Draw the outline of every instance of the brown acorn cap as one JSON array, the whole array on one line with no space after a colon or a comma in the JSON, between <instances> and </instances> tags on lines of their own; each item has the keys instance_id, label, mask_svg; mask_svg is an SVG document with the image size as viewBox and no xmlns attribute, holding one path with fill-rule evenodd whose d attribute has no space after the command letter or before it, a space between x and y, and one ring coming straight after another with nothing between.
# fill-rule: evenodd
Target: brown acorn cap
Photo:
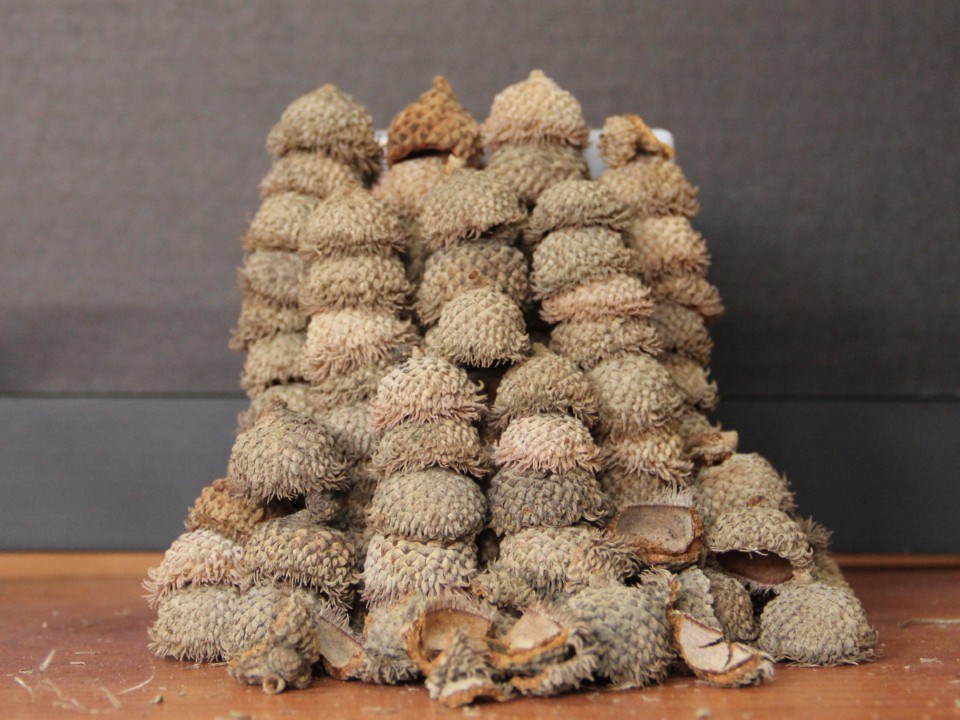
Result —
<instances>
[{"instance_id":1,"label":"brown acorn cap","mask_svg":"<svg viewBox=\"0 0 960 720\"><path fill-rule=\"evenodd\" d=\"M187 532L179 536L165 553L158 568L149 568L143 586L148 592L147 600L151 607L155 607L160 599L171 592L195 585L237 584L240 578L238 567L242 554L242 546L232 540L212 530L202 529Z\"/></svg>"},{"instance_id":2,"label":"brown acorn cap","mask_svg":"<svg viewBox=\"0 0 960 720\"><path fill-rule=\"evenodd\" d=\"M392 165L413 155L424 153L450 153L463 159L469 165L475 166L479 164L483 151L479 124L459 102L446 78L439 76L434 77L431 89L424 93L415 101L399 112L392 120L388 129L386 152L388 164Z\"/></svg>"},{"instance_id":3,"label":"brown acorn cap","mask_svg":"<svg viewBox=\"0 0 960 720\"><path fill-rule=\"evenodd\" d=\"M717 287L708 282L705 278L695 274L686 274L678 276L663 276L650 286L654 296L661 302L672 302L695 311L703 317L707 323L711 323L723 315L724 307Z\"/></svg>"},{"instance_id":4,"label":"brown acorn cap","mask_svg":"<svg viewBox=\"0 0 960 720\"><path fill-rule=\"evenodd\" d=\"M486 508L484 494L472 479L442 468L429 468L415 472L387 477L378 483L367 512L367 525L375 532L395 535L422 542L433 540L449 541L476 536L483 527Z\"/></svg>"},{"instance_id":5,"label":"brown acorn cap","mask_svg":"<svg viewBox=\"0 0 960 720\"><path fill-rule=\"evenodd\" d=\"M598 523L612 515L612 503L603 495L594 474L581 470L574 470L565 474L520 472L505 467L492 478L488 493L491 518L489 526L499 534L516 532L526 527L571 525L581 521Z\"/></svg>"},{"instance_id":6,"label":"brown acorn cap","mask_svg":"<svg viewBox=\"0 0 960 720\"><path fill-rule=\"evenodd\" d=\"M482 236L495 237L509 243L519 234L521 225L526 219L526 212L515 193L492 175L476 170L461 168L450 173L444 181L435 186L425 199L418 225L423 242L431 252L465 241L478 239Z\"/></svg>"},{"instance_id":7,"label":"brown acorn cap","mask_svg":"<svg viewBox=\"0 0 960 720\"><path fill-rule=\"evenodd\" d=\"M678 431L683 439L685 450L689 458L698 466L711 466L720 464L736 452L740 438L736 431L724 431L719 424L713 426L703 414L692 408L688 407L679 421Z\"/></svg>"},{"instance_id":8,"label":"brown acorn cap","mask_svg":"<svg viewBox=\"0 0 960 720\"><path fill-rule=\"evenodd\" d=\"M226 585L196 585L173 592L161 598L158 604L157 619L148 630L150 651L156 656L203 662L215 661L224 655L223 638L239 594L235 587Z\"/></svg>"},{"instance_id":9,"label":"brown acorn cap","mask_svg":"<svg viewBox=\"0 0 960 720\"><path fill-rule=\"evenodd\" d=\"M300 308L305 313L314 314L351 308L375 310L387 313L396 313L404 308L412 291L402 261L397 256L361 255L312 263L304 274L300 290Z\"/></svg>"},{"instance_id":10,"label":"brown acorn cap","mask_svg":"<svg viewBox=\"0 0 960 720\"><path fill-rule=\"evenodd\" d=\"M644 564L676 566L696 561L703 550L701 521L689 491L679 491L667 490L658 497L644 504L622 506L608 527L608 531L629 544Z\"/></svg>"},{"instance_id":11,"label":"brown acorn cap","mask_svg":"<svg viewBox=\"0 0 960 720\"><path fill-rule=\"evenodd\" d=\"M230 661L227 669L230 676L242 684L259 685L266 694L277 694L287 689L305 689L311 685L313 673L313 662L300 650L292 646L271 639L244 651Z\"/></svg>"},{"instance_id":12,"label":"brown acorn cap","mask_svg":"<svg viewBox=\"0 0 960 720\"><path fill-rule=\"evenodd\" d=\"M697 503L707 524L727 510L740 507L768 507L792 514L795 509L794 497L785 478L781 477L769 461L756 453L750 454L736 453L719 464L702 468L696 477Z\"/></svg>"},{"instance_id":13,"label":"brown acorn cap","mask_svg":"<svg viewBox=\"0 0 960 720\"><path fill-rule=\"evenodd\" d=\"M510 685L497 678L495 670L488 661L489 645L485 639L475 637L462 630L457 630L444 651L440 654L427 675L425 683L431 698L450 708L468 705L480 699L492 700L502 702L510 699L513 693Z\"/></svg>"},{"instance_id":14,"label":"brown acorn cap","mask_svg":"<svg viewBox=\"0 0 960 720\"><path fill-rule=\"evenodd\" d=\"M598 177L597 182L607 189L637 215L643 217L680 215L691 218L699 213L699 205L697 199L698 189L687 181L680 167L674 162L659 156L641 156L621 167L607 169Z\"/></svg>"},{"instance_id":15,"label":"brown acorn cap","mask_svg":"<svg viewBox=\"0 0 960 720\"><path fill-rule=\"evenodd\" d=\"M403 162L399 162L382 175L371 190L374 196L385 202L408 223L419 217L426 197L433 188L447 177L447 158L442 155L427 155L406 158ZM409 242L411 246L419 241L414 232Z\"/></svg>"},{"instance_id":16,"label":"brown acorn cap","mask_svg":"<svg viewBox=\"0 0 960 720\"><path fill-rule=\"evenodd\" d=\"M705 276L710 264L710 257L704 237L693 228L689 220L681 215L660 217L640 217L635 219L625 236L627 245L636 251L638 263L637 270L648 283L665 276L691 274Z\"/></svg>"},{"instance_id":17,"label":"brown acorn cap","mask_svg":"<svg viewBox=\"0 0 960 720\"><path fill-rule=\"evenodd\" d=\"M264 503L274 498L290 498L319 489L335 490L345 488L348 483L343 455L328 431L309 418L291 411L278 400L269 411L260 416L252 428L239 434L236 439L229 461L228 472L232 490L239 496L251 502Z\"/></svg>"},{"instance_id":18,"label":"brown acorn cap","mask_svg":"<svg viewBox=\"0 0 960 720\"><path fill-rule=\"evenodd\" d=\"M373 607L393 603L411 593L433 596L468 587L471 579L476 572L476 551L474 542L456 541L449 543L433 541L423 543L404 539L397 536L386 536L377 534L371 538L364 567L364 599Z\"/></svg>"},{"instance_id":19,"label":"brown acorn cap","mask_svg":"<svg viewBox=\"0 0 960 720\"><path fill-rule=\"evenodd\" d=\"M558 325L551 331L551 349L571 360L588 372L599 363L626 356L646 354L657 355L660 350L658 335L650 319L633 317L606 317L596 320L571 320Z\"/></svg>"},{"instance_id":20,"label":"brown acorn cap","mask_svg":"<svg viewBox=\"0 0 960 720\"><path fill-rule=\"evenodd\" d=\"M703 574L709 579L709 593L713 599L712 608L726 639L736 641L754 641L759 632L749 591L739 580L715 568L709 566L702 569Z\"/></svg>"},{"instance_id":21,"label":"brown acorn cap","mask_svg":"<svg viewBox=\"0 0 960 720\"><path fill-rule=\"evenodd\" d=\"M662 426L679 420L684 406L683 396L667 371L656 359L641 353L603 360L587 373L587 379L598 403L599 431L602 436L621 436L641 433L650 428Z\"/></svg>"},{"instance_id":22,"label":"brown acorn cap","mask_svg":"<svg viewBox=\"0 0 960 720\"><path fill-rule=\"evenodd\" d=\"M498 614L496 610L464 593L458 592L448 592L435 597L425 598L418 603L417 611L411 622L406 623L403 635L408 655L417 665L422 672L427 673L432 670L452 643L456 635L463 633L475 639L485 641L492 634Z\"/></svg>"},{"instance_id":23,"label":"brown acorn cap","mask_svg":"<svg viewBox=\"0 0 960 720\"><path fill-rule=\"evenodd\" d=\"M719 400L718 388L715 381L709 379L709 369L703 367L691 359L672 353L662 353L659 359L683 394L688 405L699 410L708 411L714 410Z\"/></svg>"},{"instance_id":24,"label":"brown acorn cap","mask_svg":"<svg viewBox=\"0 0 960 720\"><path fill-rule=\"evenodd\" d=\"M232 329L229 344L231 350L242 351L255 341L271 337L279 333L300 333L306 330L308 317L297 308L277 304L258 294L243 293L240 315L236 327Z\"/></svg>"},{"instance_id":25,"label":"brown acorn cap","mask_svg":"<svg viewBox=\"0 0 960 720\"><path fill-rule=\"evenodd\" d=\"M792 585L781 588L774 599L767 603L760 617L760 631L758 646L778 660L786 660L796 664L827 666L857 663L874 659L878 633L869 625L863 606L855 596L845 589L820 582L814 582L807 585Z\"/></svg>"},{"instance_id":26,"label":"brown acorn cap","mask_svg":"<svg viewBox=\"0 0 960 720\"><path fill-rule=\"evenodd\" d=\"M527 301L529 294L527 261L521 251L494 240L482 240L477 242L463 243L439 250L427 257L415 305L420 322L430 326L438 320L444 306L458 296L473 289L488 288L496 290L508 296L514 303L521 305Z\"/></svg>"},{"instance_id":27,"label":"brown acorn cap","mask_svg":"<svg viewBox=\"0 0 960 720\"><path fill-rule=\"evenodd\" d=\"M280 305L296 307L298 303L300 276L303 269L303 262L296 253L277 250L262 250L250 253L244 259L243 265L238 269L238 283L242 292L255 294Z\"/></svg>"},{"instance_id":28,"label":"brown acorn cap","mask_svg":"<svg viewBox=\"0 0 960 720\"><path fill-rule=\"evenodd\" d=\"M601 159L611 168L622 167L640 156L657 156L667 159L674 158L674 149L660 141L646 123L638 115L616 115L606 118L599 140L598 147Z\"/></svg>"},{"instance_id":29,"label":"brown acorn cap","mask_svg":"<svg viewBox=\"0 0 960 720\"><path fill-rule=\"evenodd\" d=\"M337 447L341 449L350 463L369 459L375 450L378 442L377 434L369 421L369 414L367 401L350 404L342 404L316 414L316 421L326 429L334 440Z\"/></svg>"},{"instance_id":30,"label":"brown acorn cap","mask_svg":"<svg viewBox=\"0 0 960 720\"><path fill-rule=\"evenodd\" d=\"M663 302L657 304L650 319L655 327L662 349L693 360L704 367L709 366L713 347L713 342L701 316L694 311L671 302Z\"/></svg>"},{"instance_id":31,"label":"brown acorn cap","mask_svg":"<svg viewBox=\"0 0 960 720\"><path fill-rule=\"evenodd\" d=\"M646 504L660 497L665 490L672 489L672 485L653 475L628 472L621 469L605 466L603 471L598 477L599 482L602 490L611 500L616 507L638 504Z\"/></svg>"},{"instance_id":32,"label":"brown acorn cap","mask_svg":"<svg viewBox=\"0 0 960 720\"><path fill-rule=\"evenodd\" d=\"M383 478L399 473L408 473L435 466L478 477L486 473L486 455L476 428L468 422L454 418L443 418L429 423L411 424L403 423L388 430L384 433L372 459L374 467Z\"/></svg>"},{"instance_id":33,"label":"brown acorn cap","mask_svg":"<svg viewBox=\"0 0 960 720\"><path fill-rule=\"evenodd\" d=\"M281 192L265 198L253 219L243 239L243 248L245 252L252 253L259 251L276 251L295 252L300 246L303 240L309 218L320 202L317 198L295 192Z\"/></svg>"},{"instance_id":34,"label":"brown acorn cap","mask_svg":"<svg viewBox=\"0 0 960 720\"><path fill-rule=\"evenodd\" d=\"M631 225L631 211L606 189L594 181L587 179L573 179L555 183L540 196L524 230L524 243L535 247L548 233L565 228L580 228L592 226L601 226L616 232L624 232Z\"/></svg>"},{"instance_id":35,"label":"brown acorn cap","mask_svg":"<svg viewBox=\"0 0 960 720\"><path fill-rule=\"evenodd\" d=\"M590 472L600 471L599 451L585 425L577 419L565 414L553 412L517 418L510 423L503 432L493 452L493 458L496 463L518 472L541 472L564 474L578 469Z\"/></svg>"},{"instance_id":36,"label":"brown acorn cap","mask_svg":"<svg viewBox=\"0 0 960 720\"><path fill-rule=\"evenodd\" d=\"M562 145L524 145L503 145L490 155L485 170L508 186L526 206L531 207L535 205L540 197L546 189L559 182L576 179L588 179L590 175L588 165L581 148Z\"/></svg>"},{"instance_id":37,"label":"brown acorn cap","mask_svg":"<svg viewBox=\"0 0 960 720\"><path fill-rule=\"evenodd\" d=\"M436 326L428 331L425 338L425 346L429 352L453 362L476 367L487 367L504 363L515 363L526 357L530 350L530 343L522 311L509 296L489 288L481 288L463 293L444 306Z\"/></svg>"},{"instance_id":38,"label":"brown acorn cap","mask_svg":"<svg viewBox=\"0 0 960 720\"><path fill-rule=\"evenodd\" d=\"M666 484L677 485L684 485L688 483L693 466L685 457L683 440L671 425L659 428L651 428L641 433L608 440L601 444L604 468L636 475L650 475L658 478Z\"/></svg>"},{"instance_id":39,"label":"brown acorn cap","mask_svg":"<svg viewBox=\"0 0 960 720\"><path fill-rule=\"evenodd\" d=\"M301 365L300 357L305 341L305 334L300 332L293 333L281 333L254 341L248 345L246 358L241 375L241 385L246 391L248 396L253 398L273 385L298 382L302 380L304 376Z\"/></svg>"},{"instance_id":40,"label":"brown acorn cap","mask_svg":"<svg viewBox=\"0 0 960 720\"><path fill-rule=\"evenodd\" d=\"M484 144L492 151L505 144L564 145L580 148L586 147L589 136L589 129L585 122L580 104L572 94L564 90L540 70L533 70L526 80L509 86L495 96L489 116L483 124Z\"/></svg>"},{"instance_id":41,"label":"brown acorn cap","mask_svg":"<svg viewBox=\"0 0 960 720\"><path fill-rule=\"evenodd\" d=\"M366 512L379 481L379 475L373 471L370 461L364 461L356 464L349 469L352 480L351 487L343 496L341 519L339 526L347 529L362 530L366 528ZM363 558L357 558L362 562Z\"/></svg>"},{"instance_id":42,"label":"brown acorn cap","mask_svg":"<svg viewBox=\"0 0 960 720\"><path fill-rule=\"evenodd\" d=\"M536 298L543 299L573 288L582 283L624 273L630 273L635 262L634 253L626 247L620 234L603 227L561 229L549 234L538 246L534 252L530 280Z\"/></svg>"},{"instance_id":43,"label":"brown acorn cap","mask_svg":"<svg viewBox=\"0 0 960 720\"><path fill-rule=\"evenodd\" d=\"M255 526L267 516L267 508L246 501L233 495L230 490L230 482L226 479L218 479L202 490L200 495L188 511L185 526L188 531L195 531L204 529L213 531L238 543L243 543L253 530Z\"/></svg>"},{"instance_id":44,"label":"brown acorn cap","mask_svg":"<svg viewBox=\"0 0 960 720\"><path fill-rule=\"evenodd\" d=\"M675 644L683 660L699 679L718 687L737 687L757 684L773 677L774 669L772 658L764 652L738 642L727 642L720 630L703 623L686 613L671 611L670 616Z\"/></svg>"},{"instance_id":45,"label":"brown acorn cap","mask_svg":"<svg viewBox=\"0 0 960 720\"><path fill-rule=\"evenodd\" d=\"M371 423L377 430L385 430L403 423L421 424L444 418L458 419L469 422L480 419L486 412L485 399L478 384L471 381L465 370L445 360L414 351L413 356L405 362L397 366L381 379L375 396L370 402Z\"/></svg>"},{"instance_id":46,"label":"brown acorn cap","mask_svg":"<svg viewBox=\"0 0 960 720\"><path fill-rule=\"evenodd\" d=\"M277 158L295 150L316 151L355 169L363 175L373 175L379 170L381 159L381 148L374 136L374 123L368 111L353 98L330 83L297 99L286 108L280 120L271 130L267 139L267 150Z\"/></svg>"},{"instance_id":47,"label":"brown acorn cap","mask_svg":"<svg viewBox=\"0 0 960 720\"><path fill-rule=\"evenodd\" d=\"M369 192L363 189L349 189L337 192L319 204L310 217L301 239L300 252L308 261L313 261L367 254L389 255L403 250L406 245L406 228L399 216L388 204L376 198Z\"/></svg>"},{"instance_id":48,"label":"brown acorn cap","mask_svg":"<svg viewBox=\"0 0 960 720\"><path fill-rule=\"evenodd\" d=\"M290 193L322 200L338 191L349 188L359 188L363 186L363 179L358 171L324 155L311 152L291 152L275 160L270 170L260 183L260 197L266 199L279 193Z\"/></svg>"},{"instance_id":49,"label":"brown acorn cap","mask_svg":"<svg viewBox=\"0 0 960 720\"><path fill-rule=\"evenodd\" d=\"M544 322L552 324L565 321L583 321L598 320L611 317L631 317L642 318L649 317L653 313L654 304L650 290L637 277L619 273L610 276L588 281L556 294L544 300L541 305L540 316Z\"/></svg>"},{"instance_id":50,"label":"brown acorn cap","mask_svg":"<svg viewBox=\"0 0 960 720\"><path fill-rule=\"evenodd\" d=\"M500 381L490 416L491 423L502 430L511 421L520 417L548 412L569 413L590 427L596 419L596 400L583 373L570 361L550 351L543 344L533 343L531 357L507 370Z\"/></svg>"}]
</instances>

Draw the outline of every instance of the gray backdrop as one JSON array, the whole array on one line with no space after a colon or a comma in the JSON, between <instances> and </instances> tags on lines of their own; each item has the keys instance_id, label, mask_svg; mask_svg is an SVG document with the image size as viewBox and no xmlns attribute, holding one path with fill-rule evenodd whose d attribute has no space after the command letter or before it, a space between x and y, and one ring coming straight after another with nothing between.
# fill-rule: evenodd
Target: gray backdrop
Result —
<instances>
[{"instance_id":1,"label":"gray backdrop","mask_svg":"<svg viewBox=\"0 0 960 720\"><path fill-rule=\"evenodd\" d=\"M960 551L960 536L950 522L958 504L956 435L960 425L960 280L959 4L955 2L476 2L441 0L413 2L0 2L0 300L0 547L163 547L176 532L186 504L225 466L238 400L239 357L225 347L240 302L234 279L241 233L258 203L256 188L269 163L262 141L288 101L327 81L335 83L367 104L380 126L444 72L466 105L482 120L495 93L539 66L579 97L594 127L611 113L634 112L674 132L687 176L701 187L701 228L716 259L711 275L729 310L717 329L714 371L725 397L718 417L741 431L745 446L770 456L798 487L802 507L834 527L839 549Z\"/></svg>"}]
</instances>

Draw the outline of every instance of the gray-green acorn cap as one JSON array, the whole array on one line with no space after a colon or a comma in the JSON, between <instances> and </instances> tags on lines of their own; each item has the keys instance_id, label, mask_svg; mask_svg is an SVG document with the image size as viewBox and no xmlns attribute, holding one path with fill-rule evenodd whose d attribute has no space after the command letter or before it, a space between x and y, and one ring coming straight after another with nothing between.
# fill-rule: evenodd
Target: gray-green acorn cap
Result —
<instances>
[{"instance_id":1,"label":"gray-green acorn cap","mask_svg":"<svg viewBox=\"0 0 960 720\"><path fill-rule=\"evenodd\" d=\"M735 453L719 464L702 468L696 477L697 503L708 523L728 509L739 507L752 507L761 506L777 509L790 514L795 510L794 498L788 484L765 458L757 454Z\"/></svg>"},{"instance_id":2,"label":"gray-green acorn cap","mask_svg":"<svg viewBox=\"0 0 960 720\"><path fill-rule=\"evenodd\" d=\"M170 657L197 662L211 662L224 656L223 637L239 593L235 587L228 585L195 585L165 595L159 600L157 619L148 630L150 651L159 657Z\"/></svg>"},{"instance_id":3,"label":"gray-green acorn cap","mask_svg":"<svg viewBox=\"0 0 960 720\"><path fill-rule=\"evenodd\" d=\"M755 640L759 631L749 590L738 580L709 565L701 570L708 579L710 595L713 599L712 607L715 615L727 640L751 642Z\"/></svg>"}]
</instances>

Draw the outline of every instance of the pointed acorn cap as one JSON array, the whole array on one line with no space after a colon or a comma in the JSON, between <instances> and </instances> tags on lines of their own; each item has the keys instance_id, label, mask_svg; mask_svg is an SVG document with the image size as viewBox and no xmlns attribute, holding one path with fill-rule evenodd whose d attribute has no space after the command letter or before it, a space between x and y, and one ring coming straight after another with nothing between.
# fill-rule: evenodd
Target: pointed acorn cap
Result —
<instances>
[{"instance_id":1,"label":"pointed acorn cap","mask_svg":"<svg viewBox=\"0 0 960 720\"><path fill-rule=\"evenodd\" d=\"M719 400L717 383L709 378L709 369L704 367L692 360L673 353L662 353L659 359L683 394L687 405L702 411L709 412L715 408Z\"/></svg>"},{"instance_id":2,"label":"pointed acorn cap","mask_svg":"<svg viewBox=\"0 0 960 720\"><path fill-rule=\"evenodd\" d=\"M778 473L769 461L758 454L735 453L719 464L701 469L696 478L697 502L704 515L705 521L709 522L728 509L739 507L767 507L791 513L795 510L794 497L785 478Z\"/></svg>"},{"instance_id":3,"label":"pointed acorn cap","mask_svg":"<svg viewBox=\"0 0 960 720\"><path fill-rule=\"evenodd\" d=\"M477 428L466 421L453 418L443 418L428 423L420 424L402 423L385 431L372 458L374 468L385 478L398 473L408 473L435 466L478 477L486 473L486 452L481 442Z\"/></svg>"},{"instance_id":4,"label":"pointed acorn cap","mask_svg":"<svg viewBox=\"0 0 960 720\"><path fill-rule=\"evenodd\" d=\"M277 194L290 193L318 200L326 199L336 192L351 188L362 188L364 179L358 171L345 165L339 161L314 152L295 151L275 160L268 173L260 183L260 196L265 200Z\"/></svg>"},{"instance_id":5,"label":"pointed acorn cap","mask_svg":"<svg viewBox=\"0 0 960 720\"><path fill-rule=\"evenodd\" d=\"M229 348L237 352L246 350L251 343L282 333L303 333L306 329L308 317L296 307L279 305L257 294L244 293L241 304L241 311L235 327L231 329Z\"/></svg>"},{"instance_id":6,"label":"pointed acorn cap","mask_svg":"<svg viewBox=\"0 0 960 720\"><path fill-rule=\"evenodd\" d=\"M525 145L504 145L492 153L487 162L485 172L490 173L516 193L524 204L529 207L534 206L545 191L557 183L569 180L587 180L590 176L589 167L580 148L563 145Z\"/></svg>"},{"instance_id":7,"label":"pointed acorn cap","mask_svg":"<svg viewBox=\"0 0 960 720\"><path fill-rule=\"evenodd\" d=\"M597 182L606 188L637 215L642 217L659 216L677 216L694 217L700 212L697 197L698 189L687 181L679 165L672 161L658 156L641 156L621 167L607 169L598 177Z\"/></svg>"},{"instance_id":8,"label":"pointed acorn cap","mask_svg":"<svg viewBox=\"0 0 960 720\"><path fill-rule=\"evenodd\" d=\"M664 351L671 352L694 361L705 367L709 366L713 348L713 341L702 317L695 311L670 302L662 302L657 304L650 319L656 329L656 333L661 347Z\"/></svg>"},{"instance_id":9,"label":"pointed acorn cap","mask_svg":"<svg viewBox=\"0 0 960 720\"><path fill-rule=\"evenodd\" d=\"M547 233L564 228L579 228L593 226L601 226L617 232L624 232L631 224L631 212L627 206L601 185L589 179L578 179L560 182L553 185L540 196L524 230L524 238L527 245L535 246Z\"/></svg>"},{"instance_id":10,"label":"pointed acorn cap","mask_svg":"<svg viewBox=\"0 0 960 720\"><path fill-rule=\"evenodd\" d=\"M433 80L432 87L415 101L399 112L390 123L387 135L387 162L392 165L412 155L423 153L449 153L464 159L468 165L478 165L483 151L479 124L459 102L446 78L438 75Z\"/></svg>"},{"instance_id":11,"label":"pointed acorn cap","mask_svg":"<svg viewBox=\"0 0 960 720\"><path fill-rule=\"evenodd\" d=\"M642 476L647 475L656 477L666 484L677 485L684 485L688 483L693 467L687 459L683 442L676 430L668 425L660 428L651 428L641 433L609 439L601 444L604 468Z\"/></svg>"},{"instance_id":12,"label":"pointed acorn cap","mask_svg":"<svg viewBox=\"0 0 960 720\"><path fill-rule=\"evenodd\" d=\"M294 192L282 192L268 197L263 201L243 238L243 247L246 252L277 250L293 252L299 248L305 235L309 219L321 201L313 197Z\"/></svg>"},{"instance_id":13,"label":"pointed acorn cap","mask_svg":"<svg viewBox=\"0 0 960 720\"><path fill-rule=\"evenodd\" d=\"M660 301L669 301L693 310L702 316L706 322L711 323L723 315L725 309L718 288L701 276L694 274L686 274L678 276L664 276L651 285L652 294Z\"/></svg>"},{"instance_id":14,"label":"pointed acorn cap","mask_svg":"<svg viewBox=\"0 0 960 720\"><path fill-rule=\"evenodd\" d=\"M492 478L488 492L491 516L490 527L500 534L516 532L526 527L572 525L581 521L598 523L612 515L612 507L609 500L604 496L593 474L579 469L563 474L520 471L509 468L504 468Z\"/></svg>"},{"instance_id":15,"label":"pointed acorn cap","mask_svg":"<svg viewBox=\"0 0 960 720\"><path fill-rule=\"evenodd\" d=\"M710 264L710 257L704 237L693 228L688 218L681 216L641 217L634 220L625 236L627 245L636 251L638 273L648 282L653 282L665 276L692 274L705 276Z\"/></svg>"},{"instance_id":16,"label":"pointed acorn cap","mask_svg":"<svg viewBox=\"0 0 960 720\"><path fill-rule=\"evenodd\" d=\"M243 264L238 270L238 283L241 291L256 294L266 299L281 305L295 307L298 303L300 276L303 269L303 263L300 257L295 253L276 250L265 250L251 253L245 257Z\"/></svg>"},{"instance_id":17,"label":"pointed acorn cap","mask_svg":"<svg viewBox=\"0 0 960 720\"><path fill-rule=\"evenodd\" d=\"M226 479L218 479L202 490L200 495L188 511L185 526L188 531L194 531L204 529L213 531L238 543L243 543L253 530L255 526L267 516L267 509L261 506L234 496L230 489L230 482Z\"/></svg>"},{"instance_id":18,"label":"pointed acorn cap","mask_svg":"<svg viewBox=\"0 0 960 720\"><path fill-rule=\"evenodd\" d=\"M241 385L252 399L272 385L297 382L303 379L300 357L305 341L305 334L301 332L281 333L250 342L247 348L247 355L241 375Z\"/></svg>"},{"instance_id":19,"label":"pointed acorn cap","mask_svg":"<svg viewBox=\"0 0 960 720\"><path fill-rule=\"evenodd\" d=\"M541 304L540 317L546 322L552 324L568 321L591 321L614 317L626 317L644 318L652 315L654 303L650 289L637 278L623 273L620 273L588 281L546 298Z\"/></svg>"},{"instance_id":20,"label":"pointed acorn cap","mask_svg":"<svg viewBox=\"0 0 960 720\"><path fill-rule=\"evenodd\" d=\"M586 427L577 419L565 414L553 412L518 418L510 422L501 435L493 453L493 459L498 464L520 472L546 472L562 474L577 470L596 472L600 469L599 451Z\"/></svg>"},{"instance_id":21,"label":"pointed acorn cap","mask_svg":"<svg viewBox=\"0 0 960 720\"><path fill-rule=\"evenodd\" d=\"M587 373L587 379L598 401L599 425L600 433L606 436L620 436L633 434L679 420L684 402L682 395L667 371L656 359L644 354L632 354L603 361Z\"/></svg>"},{"instance_id":22,"label":"pointed acorn cap","mask_svg":"<svg viewBox=\"0 0 960 720\"><path fill-rule=\"evenodd\" d=\"M539 244L533 255L531 285L537 298L542 299L570 289L581 283L631 271L635 261L634 252L626 247L620 234L603 227L587 227L562 229L551 233Z\"/></svg>"},{"instance_id":23,"label":"pointed acorn cap","mask_svg":"<svg viewBox=\"0 0 960 720\"><path fill-rule=\"evenodd\" d=\"M689 613L671 612L670 617L676 646L685 663L699 679L717 687L736 687L754 685L773 677L774 669L773 659L765 653L753 647L736 642L727 642L722 631L693 617Z\"/></svg>"},{"instance_id":24,"label":"pointed acorn cap","mask_svg":"<svg viewBox=\"0 0 960 720\"><path fill-rule=\"evenodd\" d=\"M409 222L419 217L426 197L435 187L447 177L447 158L442 155L424 155L426 156L409 157L393 166L381 177L371 190L372 194L392 207L405 221Z\"/></svg>"},{"instance_id":25,"label":"pointed acorn cap","mask_svg":"<svg viewBox=\"0 0 960 720\"><path fill-rule=\"evenodd\" d=\"M507 295L489 288L482 288L466 292L445 305L436 326L427 332L424 345L429 352L453 362L476 367L488 367L499 364L520 362L530 351L530 343L522 311Z\"/></svg>"},{"instance_id":26,"label":"pointed acorn cap","mask_svg":"<svg viewBox=\"0 0 960 720\"><path fill-rule=\"evenodd\" d=\"M673 158L674 154L673 148L661 142L638 115L614 115L605 120L598 144L601 158L609 168L620 168L640 156L657 156L667 159Z\"/></svg>"},{"instance_id":27,"label":"pointed acorn cap","mask_svg":"<svg viewBox=\"0 0 960 720\"><path fill-rule=\"evenodd\" d=\"M575 320L564 322L556 326L551 333L551 349L568 358L587 371L603 361L638 354L658 355L661 348L657 332L651 320L645 318L609 316L594 320Z\"/></svg>"},{"instance_id":28,"label":"pointed acorn cap","mask_svg":"<svg viewBox=\"0 0 960 720\"><path fill-rule=\"evenodd\" d=\"M564 90L540 70L533 70L527 79L504 89L494 98L489 116L483 125L484 140L487 147L493 151L504 144L566 145L579 148L585 147L588 141L589 133L580 104L572 94Z\"/></svg>"},{"instance_id":29,"label":"pointed acorn cap","mask_svg":"<svg viewBox=\"0 0 960 720\"><path fill-rule=\"evenodd\" d=\"M195 585L236 584L240 577L238 568L242 554L242 545L212 530L202 529L187 532L179 536L165 553L159 567L148 569L148 578L143 585L148 592L148 601L151 607L155 607L160 598L174 591Z\"/></svg>"},{"instance_id":30,"label":"pointed acorn cap","mask_svg":"<svg viewBox=\"0 0 960 720\"><path fill-rule=\"evenodd\" d=\"M388 255L403 249L406 244L406 230L399 216L385 203L364 189L352 189L336 193L318 205L309 219L300 246L301 253L310 260L366 254Z\"/></svg>"}]
</instances>

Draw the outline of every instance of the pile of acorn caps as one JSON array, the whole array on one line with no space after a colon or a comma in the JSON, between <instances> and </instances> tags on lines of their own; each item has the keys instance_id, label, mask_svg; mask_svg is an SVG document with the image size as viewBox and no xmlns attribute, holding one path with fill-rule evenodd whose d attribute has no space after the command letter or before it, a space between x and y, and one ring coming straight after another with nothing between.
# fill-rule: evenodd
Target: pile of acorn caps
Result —
<instances>
[{"instance_id":1,"label":"pile of acorn caps","mask_svg":"<svg viewBox=\"0 0 960 720\"><path fill-rule=\"evenodd\" d=\"M771 679L776 660L808 665L855 663L873 658L877 637L827 549L829 533L798 513L787 481L761 455L737 453L738 435L710 421L719 393L709 374L712 323L724 311L717 290L705 279L710 262L705 241L690 223L698 210L697 196L666 145L634 114L607 118L598 145L607 170L592 180L584 154L590 135L579 102L539 70L497 95L482 126L464 109L443 77L391 121L384 153L367 110L330 84L294 101L267 137L273 165L261 185L262 203L243 240L242 307L230 346L247 354L241 381L250 399L224 477L201 491L177 539L144 583L158 616L149 632L155 654L196 662L226 660L232 677L270 692L306 687L317 674L376 683L425 682L431 696L452 707L479 700L551 695L585 686L642 687L679 672L727 688Z\"/></svg>"}]
</instances>

